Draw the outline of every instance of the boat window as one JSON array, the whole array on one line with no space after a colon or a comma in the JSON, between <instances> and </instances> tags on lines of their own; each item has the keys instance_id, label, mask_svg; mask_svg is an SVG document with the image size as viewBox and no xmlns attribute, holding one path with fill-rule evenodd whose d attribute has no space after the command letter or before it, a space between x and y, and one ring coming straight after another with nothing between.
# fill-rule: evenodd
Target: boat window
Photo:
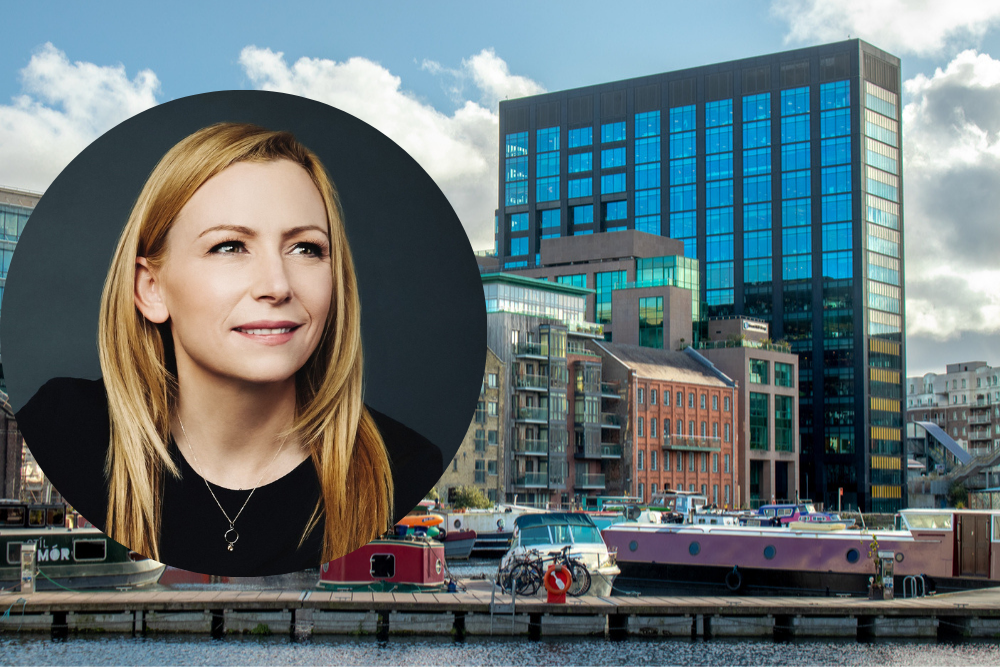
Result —
<instances>
[{"instance_id":1,"label":"boat window","mask_svg":"<svg viewBox=\"0 0 1000 667\"><path fill-rule=\"evenodd\" d=\"M21 542L9 542L7 545L7 565L20 565Z\"/></svg>"},{"instance_id":2,"label":"boat window","mask_svg":"<svg viewBox=\"0 0 1000 667\"><path fill-rule=\"evenodd\" d=\"M36 508L28 510L28 524L30 527L39 526L45 526L45 510Z\"/></svg>"},{"instance_id":3,"label":"boat window","mask_svg":"<svg viewBox=\"0 0 1000 667\"><path fill-rule=\"evenodd\" d=\"M9 507L7 508L0 508L0 525L11 527L14 526L23 526L25 521L25 513L23 507Z\"/></svg>"},{"instance_id":4,"label":"boat window","mask_svg":"<svg viewBox=\"0 0 1000 667\"><path fill-rule=\"evenodd\" d=\"M782 508L777 511L779 517L780 516L783 517L792 516L794 512L794 508Z\"/></svg>"},{"instance_id":5,"label":"boat window","mask_svg":"<svg viewBox=\"0 0 1000 667\"><path fill-rule=\"evenodd\" d=\"M805 512L810 513L814 513L818 510L816 510L814 505L810 503L806 503L804 507L805 507Z\"/></svg>"},{"instance_id":6,"label":"boat window","mask_svg":"<svg viewBox=\"0 0 1000 667\"><path fill-rule=\"evenodd\" d=\"M61 508L52 508L47 511L47 525L61 527L65 525L65 510Z\"/></svg>"},{"instance_id":7,"label":"boat window","mask_svg":"<svg viewBox=\"0 0 1000 667\"><path fill-rule=\"evenodd\" d=\"M909 529L933 529L952 530L952 515L949 513L907 513L902 516Z\"/></svg>"},{"instance_id":8,"label":"boat window","mask_svg":"<svg viewBox=\"0 0 1000 667\"><path fill-rule=\"evenodd\" d=\"M547 526L537 526L520 530L520 542L521 546L531 546L543 544L548 544L552 543Z\"/></svg>"},{"instance_id":9,"label":"boat window","mask_svg":"<svg viewBox=\"0 0 1000 667\"><path fill-rule=\"evenodd\" d=\"M106 541L102 539L81 539L73 541L73 556L75 561L102 561L106 559Z\"/></svg>"},{"instance_id":10,"label":"boat window","mask_svg":"<svg viewBox=\"0 0 1000 667\"><path fill-rule=\"evenodd\" d=\"M390 579L394 577L395 573L395 554L373 554L371 557L371 564L370 573L373 579Z\"/></svg>"},{"instance_id":11,"label":"boat window","mask_svg":"<svg viewBox=\"0 0 1000 667\"><path fill-rule=\"evenodd\" d=\"M600 532L596 528L589 526L575 526L572 526L572 534L573 542L577 544L583 544L602 543Z\"/></svg>"},{"instance_id":12,"label":"boat window","mask_svg":"<svg viewBox=\"0 0 1000 667\"><path fill-rule=\"evenodd\" d=\"M557 544L568 544L572 543L571 531L569 525L554 525L550 527L553 537L552 543Z\"/></svg>"},{"instance_id":13,"label":"boat window","mask_svg":"<svg viewBox=\"0 0 1000 667\"><path fill-rule=\"evenodd\" d=\"M994 515L993 520L993 535L992 539L996 542L1000 542L1000 515Z\"/></svg>"},{"instance_id":14,"label":"boat window","mask_svg":"<svg viewBox=\"0 0 1000 667\"><path fill-rule=\"evenodd\" d=\"M762 511L763 515L769 517L774 517L775 515L775 509L771 508L767 508Z\"/></svg>"}]
</instances>

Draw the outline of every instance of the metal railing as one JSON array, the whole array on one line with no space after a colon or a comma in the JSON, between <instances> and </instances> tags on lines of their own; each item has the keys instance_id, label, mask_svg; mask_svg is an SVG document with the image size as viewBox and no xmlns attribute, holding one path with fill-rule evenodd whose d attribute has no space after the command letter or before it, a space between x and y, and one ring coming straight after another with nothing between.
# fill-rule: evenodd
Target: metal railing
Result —
<instances>
[{"instance_id":1,"label":"metal railing","mask_svg":"<svg viewBox=\"0 0 1000 667\"><path fill-rule=\"evenodd\" d=\"M720 438L716 438L704 436L675 436L664 436L662 447L665 449L691 449L720 450L722 442Z\"/></svg>"},{"instance_id":2,"label":"metal railing","mask_svg":"<svg viewBox=\"0 0 1000 667\"><path fill-rule=\"evenodd\" d=\"M547 353L543 353L541 343L520 343L514 346L514 351L515 355L522 356L526 355L531 356L547 356Z\"/></svg>"},{"instance_id":3,"label":"metal railing","mask_svg":"<svg viewBox=\"0 0 1000 667\"><path fill-rule=\"evenodd\" d=\"M700 341L696 346L696 349L711 349L740 348L742 347L789 353L791 352L791 344L783 341L774 342L745 340Z\"/></svg>"},{"instance_id":4,"label":"metal railing","mask_svg":"<svg viewBox=\"0 0 1000 667\"><path fill-rule=\"evenodd\" d=\"M526 473L522 476L515 479L514 484L515 486L528 487L546 487L548 484L548 473L542 473L534 472L532 473Z\"/></svg>"},{"instance_id":5,"label":"metal railing","mask_svg":"<svg viewBox=\"0 0 1000 667\"><path fill-rule=\"evenodd\" d=\"M605 474L584 473L584 474L576 474L575 486L581 488L605 488Z\"/></svg>"},{"instance_id":6,"label":"metal railing","mask_svg":"<svg viewBox=\"0 0 1000 667\"><path fill-rule=\"evenodd\" d=\"M622 454L622 446L618 444L601 444L601 454L602 458L621 458Z\"/></svg>"},{"instance_id":7,"label":"metal railing","mask_svg":"<svg viewBox=\"0 0 1000 667\"><path fill-rule=\"evenodd\" d=\"M549 377L544 375L532 375L525 374L516 377L514 383L516 388L523 389L536 389L547 390L549 386Z\"/></svg>"},{"instance_id":8,"label":"metal railing","mask_svg":"<svg viewBox=\"0 0 1000 667\"><path fill-rule=\"evenodd\" d=\"M621 428L621 418L617 414L609 413L601 413L601 423L602 427Z\"/></svg>"},{"instance_id":9,"label":"metal railing","mask_svg":"<svg viewBox=\"0 0 1000 667\"><path fill-rule=\"evenodd\" d=\"M528 454L548 454L548 439L537 439L521 438L516 441L514 448L515 453Z\"/></svg>"},{"instance_id":10,"label":"metal railing","mask_svg":"<svg viewBox=\"0 0 1000 667\"><path fill-rule=\"evenodd\" d=\"M516 419L519 420L542 421L548 421L548 412L547 408L531 407L518 407L516 410Z\"/></svg>"},{"instance_id":11,"label":"metal railing","mask_svg":"<svg viewBox=\"0 0 1000 667\"><path fill-rule=\"evenodd\" d=\"M596 358L600 358L599 355L587 349L586 348L583 343L572 341L567 341L567 354L570 354L582 356L588 356Z\"/></svg>"}]
</instances>

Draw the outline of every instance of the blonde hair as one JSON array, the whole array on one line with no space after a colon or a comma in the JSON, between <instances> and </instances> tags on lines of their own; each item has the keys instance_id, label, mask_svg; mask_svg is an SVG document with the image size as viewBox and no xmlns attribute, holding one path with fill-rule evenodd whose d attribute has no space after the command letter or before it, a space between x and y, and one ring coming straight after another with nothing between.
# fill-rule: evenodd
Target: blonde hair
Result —
<instances>
[{"instance_id":1,"label":"blonde hair","mask_svg":"<svg viewBox=\"0 0 1000 667\"><path fill-rule=\"evenodd\" d=\"M171 412L177 397L169 324L158 326L145 319L134 303L136 259L143 256L154 267L165 260L167 235L177 215L201 185L234 163L287 159L301 166L311 177L326 206L334 290L323 336L305 366L296 374L296 416L291 429L309 449L322 492L298 546L321 521L324 529L322 560L333 560L377 537L392 524L393 482L386 447L362 399L362 352L358 287L337 193L317 156L299 143L290 133L272 131L248 124L220 123L197 131L173 146L154 168L141 191L118 242L102 295L99 325L99 355L107 395L111 429L106 471L110 480L106 531L110 537L151 558L158 559L163 474L180 475L167 447L171 436Z\"/></svg>"}]
</instances>

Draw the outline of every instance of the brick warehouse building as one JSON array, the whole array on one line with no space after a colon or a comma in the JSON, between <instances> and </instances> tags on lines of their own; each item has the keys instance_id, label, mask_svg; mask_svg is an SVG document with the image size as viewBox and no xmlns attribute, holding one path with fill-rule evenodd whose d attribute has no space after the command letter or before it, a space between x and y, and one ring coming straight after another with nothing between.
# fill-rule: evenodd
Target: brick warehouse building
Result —
<instances>
[{"instance_id":1,"label":"brick warehouse building","mask_svg":"<svg viewBox=\"0 0 1000 667\"><path fill-rule=\"evenodd\" d=\"M737 390L734 382L716 370L691 347L682 352L595 341L589 344L602 356L605 377L619 382L625 387L628 400L628 432L631 437L631 453L632 492L646 503L659 491L682 490L700 492L712 503L731 506L741 504L738 495L738 460L736 412Z\"/></svg>"},{"instance_id":2,"label":"brick warehouse building","mask_svg":"<svg viewBox=\"0 0 1000 667\"><path fill-rule=\"evenodd\" d=\"M697 259L700 275L694 341L704 337L707 319L743 315L768 321L773 339L788 341L799 358L800 488L809 488L812 498L834 506L841 488L844 505L888 513L906 505L903 469L904 292L900 76L899 59L859 39L507 101L500 102L500 144L496 249L501 270L531 270L540 265L544 240L633 229L682 241L686 258ZM595 276L583 286L601 292L610 276Z\"/></svg>"}]
</instances>

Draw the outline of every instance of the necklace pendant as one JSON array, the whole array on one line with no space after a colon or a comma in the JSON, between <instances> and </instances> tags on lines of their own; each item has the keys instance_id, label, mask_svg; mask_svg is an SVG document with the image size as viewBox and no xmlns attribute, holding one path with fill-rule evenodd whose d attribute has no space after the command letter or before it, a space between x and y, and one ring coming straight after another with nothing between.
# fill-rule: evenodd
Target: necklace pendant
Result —
<instances>
[{"instance_id":1,"label":"necklace pendant","mask_svg":"<svg viewBox=\"0 0 1000 667\"><path fill-rule=\"evenodd\" d=\"M233 552L235 543L239 540L239 534L236 530L232 523L230 529L226 531L224 535L224 539L228 544L228 551ZM232 535L232 538L229 536Z\"/></svg>"}]
</instances>

